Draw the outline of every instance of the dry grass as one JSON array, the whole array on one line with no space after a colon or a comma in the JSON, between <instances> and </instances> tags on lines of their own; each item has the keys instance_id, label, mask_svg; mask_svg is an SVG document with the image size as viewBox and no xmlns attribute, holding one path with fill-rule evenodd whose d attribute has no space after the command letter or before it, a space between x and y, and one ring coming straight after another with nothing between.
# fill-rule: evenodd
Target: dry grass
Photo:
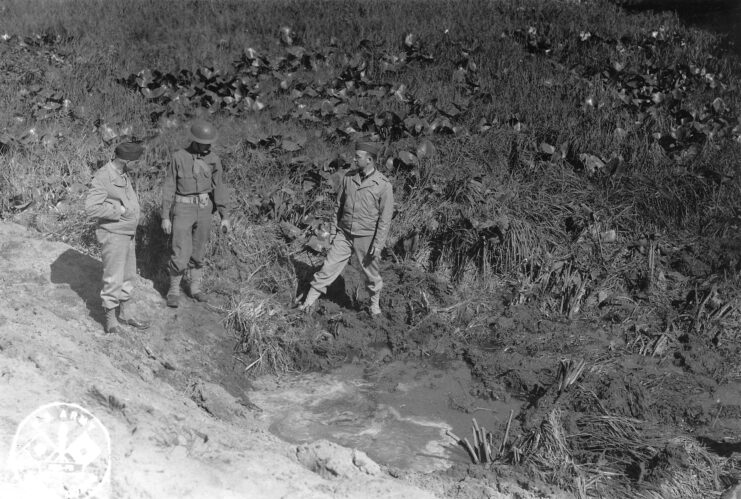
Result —
<instances>
[{"instance_id":1,"label":"dry grass","mask_svg":"<svg viewBox=\"0 0 741 499\"><path fill-rule=\"evenodd\" d=\"M296 328L288 320L283 306L273 298L250 288L246 288L238 295L233 297L225 321L227 328L234 333L236 341L235 353L245 367L244 371L250 375L265 373L283 373L294 370L294 361L295 347L301 340Z\"/></svg>"},{"instance_id":2,"label":"dry grass","mask_svg":"<svg viewBox=\"0 0 741 499\"><path fill-rule=\"evenodd\" d=\"M17 0L4 3L0 31L22 34L39 33L52 42L41 46L42 56L25 72L29 79L6 82L0 91L5 110L0 126L18 134L33 125L39 137L61 131L60 147L48 151L32 146L33 158L21 153L0 176L2 191L35 200L37 212L51 211L59 185L86 185L96 162L110 158L110 148L102 144L93 127L96 120L130 126L139 138L159 133L148 142L147 162L153 170L141 187L155 198L162 169L173 149L181 146L186 116L179 117L173 128L159 129L147 119L154 106L115 81L143 68L174 72L206 66L228 71L245 46L270 54L280 51L276 43L278 26L292 26L307 47L322 46L334 35L339 46L352 55L359 39L379 40L378 53L398 50L398 42L411 26L435 59L433 66L411 66L396 75L383 74L372 59L367 76L404 83L421 103L435 99L442 108L469 96L450 84L450 72L460 57L461 47L480 47L473 57L478 66L479 85L496 99L470 107L462 122L473 130L482 118L494 122L490 131L480 136L432 137L438 152L423 162L415 179L401 171L393 172L399 208L389 238L392 246L416 234L422 253L414 256L426 270L438 270L465 284L495 275L516 276L527 288L545 271L554 254L562 254L573 236L565 228L565 221L587 216L579 207L588 205L605 230L612 227L623 233L637 233L650 226L671 230L673 223L690 227L707 224L709 210L718 218L732 198L731 190L696 189L691 176L679 177L664 169L667 160L657 157L648 134L633 129L622 143L613 138L616 127L627 127L632 118L624 109L602 108L587 112L575 105L588 93L609 101L611 91L569 71L569 66L589 66L593 60L615 57L608 49L575 47L580 32L586 28L606 38L639 38L662 24L667 30L680 29L673 17L634 16L627 20L615 7L532 1L516 7L505 2L437 2L410 10L394 2L320 2L307 11L299 1L261 2L194 1L187 4L134 1L123 4L86 0L22 2ZM319 130L312 125L276 122L265 115L249 115L240 120L218 114L214 116L223 132L219 153L224 155L230 180L240 194L240 211L252 221L285 220L298 224L305 214L327 216L327 203L314 202L321 193L303 193L300 172L292 171L286 160L243 147L244 136L260 131L271 134L299 133L311 137ZM584 151L607 158L620 153L632 171L643 173L599 184L563 163L546 161L538 155L538 142L567 143L574 153ZM48 87L68 98L73 109L86 108L84 127L62 115L36 123L15 123L12 116L29 116L33 102L9 98L32 83ZM532 27L560 48L560 61L524 56L514 32ZM701 60L714 42L704 34L682 31L688 41L685 54L657 51L668 62ZM311 139L305 152L322 166L345 147L332 141ZM731 148L727 152L708 150L698 162L711 161L725 171L738 153ZM340 56L321 69L330 76L343 68ZM413 147L418 140L405 139L389 148L389 153ZM640 50L625 52L625 64L640 62ZM292 108L288 97L276 96L274 108ZM564 284L554 282L542 288L539 300ZM295 199L278 199L283 187L299 194ZM514 131L509 124L513 119L526 125L524 133ZM321 13L335 12L330 30ZM361 107L374 104L360 98L349 103ZM576 255L580 269L593 263ZM48 65L48 53L64 62ZM246 202L252 198L264 204L266 210ZM664 185L658 196L645 195ZM398 103L387 110L404 112ZM574 307L561 307L567 315Z\"/></svg>"},{"instance_id":3,"label":"dry grass","mask_svg":"<svg viewBox=\"0 0 741 499\"><path fill-rule=\"evenodd\" d=\"M562 412L558 409L553 409L539 426L513 444L511 448L513 462L517 464L531 465L537 473L541 473L548 482L573 491L580 499L588 497L586 492L584 472L573 457L567 441L567 436L561 422Z\"/></svg>"},{"instance_id":4,"label":"dry grass","mask_svg":"<svg viewBox=\"0 0 741 499\"><path fill-rule=\"evenodd\" d=\"M303 238L285 242L278 225L286 221L308 231L307 217L328 218L333 194L326 182L313 189L303 189L303 178L324 172L336 155L348 153L348 145L327 132L330 124L274 116L298 108L289 92L267 92L268 110L236 115L190 107L164 120L151 118L161 107L120 82L143 68L174 73L208 67L230 74L247 47L273 58L285 53L276 36L281 25L293 28L309 52L335 47L315 68L291 71L301 86L315 86L320 98L328 97L326 84L344 71L355 56L366 59L368 80L406 86L414 105L368 96L350 96L347 106L371 113L415 114L430 106L448 110L461 103L457 123L469 133L428 135L437 150L415 169L384 169L393 180L397 205L389 239L390 254L445 278L454 289L456 307L432 311L426 299L415 306L425 317L442 316L457 341L466 342L490 335L489 318L499 315L506 293L511 303L536 302L544 313L574 318L594 309L602 300L642 293L662 311L682 286L670 289L665 278L672 263L663 258L671 249L734 233L738 224L738 183L729 180L737 174L741 145L731 137L713 136L689 160L673 161L657 144L655 135L677 130L669 112L639 114L624 104L601 74L610 62L636 68L695 65L713 73L729 88L739 87L738 63L729 58L714 59L715 37L682 27L671 14L627 16L607 2L444 0L411 3L386 0L276 0L153 0L5 0L0 7L0 32L33 37L24 45L0 42L0 133L18 138L18 144L0 151L0 217L24 223L93 255L98 250L82 208L85 190L96 167L110 158L114 142L104 140L104 125L128 130L147 144L146 167L136 179L145 214L138 242L142 274L163 283L167 242L159 227L159 188L172 151L185 145L187 122L204 113L222 132L217 147L235 194L235 230L226 236L215 233L209 248L208 290L226 295L225 321L237 344L235 353L249 374L295 370L307 345L305 325L284 310L318 258L301 252ZM580 496L695 497L719 488L718 473L730 465L685 436L659 437L645 421L604 414L583 415L565 428L565 415L555 408L537 426L509 447L507 457ZM738 312L721 308L738 299L730 296L721 303L694 310L694 323L676 325L724 341L738 335ZM401 40L412 31L434 60L391 72L383 71L381 57L401 51ZM733 115L741 109L739 93L702 84L688 89L682 105L696 113L721 96ZM261 134L305 137L304 149L295 153L250 146L244 138ZM623 159L623 172L589 174L577 160L580 154ZM638 331L629 349L658 356L658 339ZM409 135L389 144L388 155L414 150L422 138ZM551 48L550 53L530 52L523 39L528 32L538 33ZM44 115L44 92L67 102L63 109ZM454 83L457 68L470 65L473 87ZM653 32L677 33L682 42L652 43ZM261 84L271 88L284 74L261 75ZM579 43L585 33L616 43ZM738 272L736 256L722 265L723 271ZM543 143L555 146L562 154L543 154ZM604 232L615 230L616 242L602 240ZM307 164L292 163L300 154L310 158ZM15 200L34 202L21 211ZM648 245L632 244L646 237ZM675 466L680 455L686 467Z\"/></svg>"},{"instance_id":5,"label":"dry grass","mask_svg":"<svg viewBox=\"0 0 741 499\"><path fill-rule=\"evenodd\" d=\"M556 483L580 497L638 497L642 498L679 497L705 497L709 491L723 489L721 476L730 474L734 465L728 460L710 453L692 437L665 435L665 429L647 422L625 417L605 415L589 415L575 416L576 433L568 434L563 425L565 414L557 407L547 414L542 423L515 442L510 449L512 462L522 465L529 465L551 483Z\"/></svg>"}]
</instances>

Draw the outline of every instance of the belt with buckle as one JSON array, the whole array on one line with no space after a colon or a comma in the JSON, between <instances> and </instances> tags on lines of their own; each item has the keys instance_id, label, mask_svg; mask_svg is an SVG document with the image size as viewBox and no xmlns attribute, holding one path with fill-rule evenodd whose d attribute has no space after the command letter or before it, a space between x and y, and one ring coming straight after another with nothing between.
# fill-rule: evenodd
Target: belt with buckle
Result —
<instances>
[{"instance_id":1,"label":"belt with buckle","mask_svg":"<svg viewBox=\"0 0 741 499\"><path fill-rule=\"evenodd\" d=\"M175 195L175 202L181 203L192 204L196 204L200 206L207 206L210 201L209 193L199 193L201 194L187 195Z\"/></svg>"}]
</instances>

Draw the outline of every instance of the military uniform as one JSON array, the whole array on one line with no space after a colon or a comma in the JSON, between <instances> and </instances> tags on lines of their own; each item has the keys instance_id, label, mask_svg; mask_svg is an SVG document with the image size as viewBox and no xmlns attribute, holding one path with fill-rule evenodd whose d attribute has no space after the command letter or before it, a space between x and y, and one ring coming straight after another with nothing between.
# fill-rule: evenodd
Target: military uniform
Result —
<instances>
[{"instance_id":1,"label":"military uniform","mask_svg":"<svg viewBox=\"0 0 741 499\"><path fill-rule=\"evenodd\" d=\"M167 305L171 307L179 307L180 282L184 272L189 271L191 296L199 301L207 301L206 295L201 290L205 254L210 234L212 214L215 209L221 215L221 229L226 232L230 226L228 215L229 192L223 180L223 169L219 157L210 151L210 147L216 140L217 135L216 130L210 123L198 120L191 125L190 133L192 141L190 147L175 152L166 174L163 185L161 218L163 230L168 234L172 233L172 249L168 265L170 284L167 296Z\"/></svg>"},{"instance_id":2,"label":"military uniform","mask_svg":"<svg viewBox=\"0 0 741 499\"><path fill-rule=\"evenodd\" d=\"M367 288L371 297L372 311L378 307L378 299L383 283L379 270L379 259L381 251L385 246L393 213L393 192L391 183L382 173L375 169L365 177L360 171L347 175L343 179L338 196L337 210L330 231L333 241L322 268L315 274L310 286L315 291L314 295L325 293L327 288L342 272L353 252L354 253L366 277Z\"/></svg>"},{"instance_id":3,"label":"military uniform","mask_svg":"<svg viewBox=\"0 0 741 499\"><path fill-rule=\"evenodd\" d=\"M190 153L186 150L180 150L174 153L163 184L162 207L161 218L173 218L172 241L172 251L168 266L171 275L181 274L189 268L203 268L206 247L209 239L214 202L217 210L223 219L228 218L228 192L222 177L223 171L221 162L216 154L210 153L202 157Z\"/></svg>"},{"instance_id":4,"label":"military uniform","mask_svg":"<svg viewBox=\"0 0 741 499\"><path fill-rule=\"evenodd\" d=\"M103 166L94 176L91 188L85 202L86 213L97 220L96 236L102 247L103 276L100 296L107 315L107 332L115 332L118 325L116 310L120 308L122 322L145 329L149 324L133 318L125 311L125 304L131 297L136 271L135 237L140 215L139 200L128 175L120 165L113 161ZM131 144L133 153L124 145L116 149L118 155L130 160L137 159L141 153L141 147Z\"/></svg>"}]
</instances>

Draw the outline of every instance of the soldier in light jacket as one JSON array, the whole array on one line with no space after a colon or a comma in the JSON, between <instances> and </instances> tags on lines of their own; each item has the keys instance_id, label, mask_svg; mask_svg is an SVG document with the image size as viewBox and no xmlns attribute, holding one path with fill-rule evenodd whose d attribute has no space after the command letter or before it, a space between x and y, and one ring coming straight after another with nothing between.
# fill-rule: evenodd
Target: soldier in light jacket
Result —
<instances>
[{"instance_id":1,"label":"soldier in light jacket","mask_svg":"<svg viewBox=\"0 0 741 499\"><path fill-rule=\"evenodd\" d=\"M370 312L373 317L381 314L380 301L380 293L383 283L379 270L379 262L382 250L385 246L393 213L393 190L390 181L376 169L377 156L380 151L380 145L372 142L360 142L355 144L355 160L358 170L344 177L338 195L337 211L330 225L330 249L321 269L315 273L309 290L303 302L298 308L308 312L319 296L326 292L327 288L341 273L354 252L366 278L366 282L370 295Z\"/></svg>"},{"instance_id":2,"label":"soldier in light jacket","mask_svg":"<svg viewBox=\"0 0 741 499\"><path fill-rule=\"evenodd\" d=\"M140 208L138 198L127 173L143 154L143 147L134 143L123 143L115 148L115 158L97 171L93 179L85 204L86 213L97 220L96 236L102 247L103 274L101 296L106 319L105 330L108 333L122 334L122 323L138 329L147 329L150 323L133 317L129 304L136 274L135 236L140 214Z\"/></svg>"}]
</instances>

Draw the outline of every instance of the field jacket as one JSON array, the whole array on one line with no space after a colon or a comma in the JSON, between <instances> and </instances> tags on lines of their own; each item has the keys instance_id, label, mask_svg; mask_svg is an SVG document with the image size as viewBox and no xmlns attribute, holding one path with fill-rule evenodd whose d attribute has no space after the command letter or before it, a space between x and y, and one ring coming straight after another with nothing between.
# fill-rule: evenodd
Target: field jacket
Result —
<instances>
[{"instance_id":1,"label":"field jacket","mask_svg":"<svg viewBox=\"0 0 741 499\"><path fill-rule=\"evenodd\" d=\"M229 212L229 196L227 187L223 180L223 169L219 157L213 153L200 157L192 154L186 150L182 149L175 152L167 169L162 189L162 200L161 215L164 220L170 218L170 214L175 195L186 196L207 193L212 194L215 209L219 211L222 219L228 218Z\"/></svg>"},{"instance_id":2,"label":"field jacket","mask_svg":"<svg viewBox=\"0 0 741 499\"><path fill-rule=\"evenodd\" d=\"M379 251L385 247L393 212L393 192L391 183L383 174L376 170L363 180L360 171L351 173L343 177L338 197L337 216L336 214L337 227L354 236L374 236L372 246Z\"/></svg>"},{"instance_id":3,"label":"field jacket","mask_svg":"<svg viewBox=\"0 0 741 499\"><path fill-rule=\"evenodd\" d=\"M140 215L140 207L138 197L127 174L120 172L113 163L109 162L97 171L92 181L92 185L85 202L85 210L89 216L97 219L100 228L116 234L127 235L135 235ZM121 214L121 205L126 208L125 214Z\"/></svg>"}]
</instances>

